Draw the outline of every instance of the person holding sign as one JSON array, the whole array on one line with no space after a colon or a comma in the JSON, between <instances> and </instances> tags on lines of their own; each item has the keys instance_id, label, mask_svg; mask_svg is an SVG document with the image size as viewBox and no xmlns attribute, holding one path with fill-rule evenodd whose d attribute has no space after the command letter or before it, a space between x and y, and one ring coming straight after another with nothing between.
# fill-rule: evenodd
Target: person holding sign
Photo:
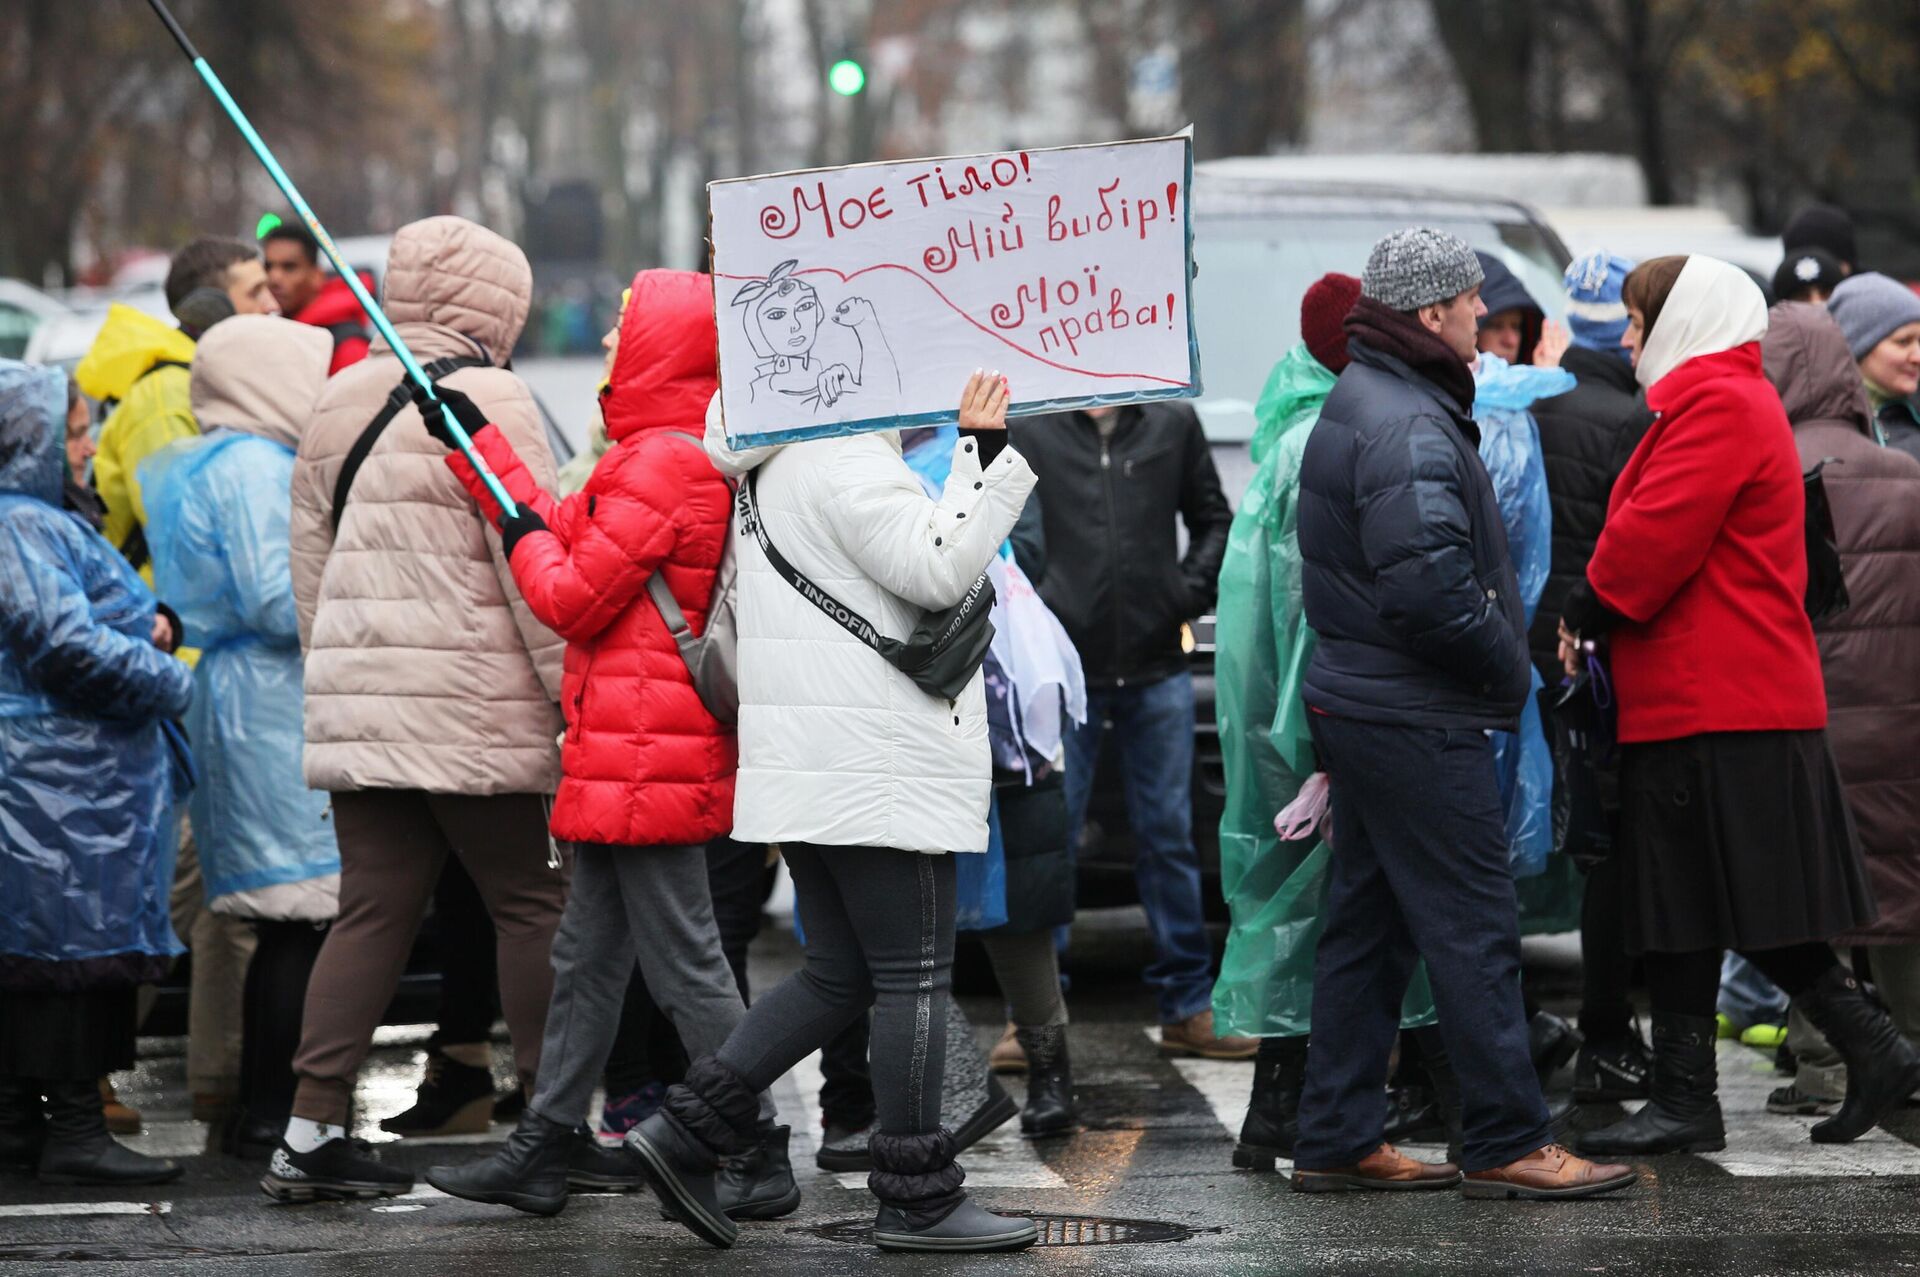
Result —
<instances>
[{"instance_id":1,"label":"person holding sign","mask_svg":"<svg viewBox=\"0 0 1920 1277\"><path fill-rule=\"evenodd\" d=\"M982 575L1013 527L1034 483L1033 471L1005 441L1006 383L976 371L962 395L952 473L938 502L927 496L891 430L737 452L726 443L726 420L717 395L707 416L707 449L721 469L743 479L739 590L739 765L733 836L782 845L808 939L805 967L757 1000L717 1052L695 1060L662 1109L628 1136L669 1212L714 1246L731 1246L736 1230L720 1209L715 1172L719 1159L754 1147L759 1093L872 1006L872 1071L877 1110L869 1185L880 1202L873 1238L884 1251L974 1252L1025 1249L1037 1238L1032 1222L993 1215L967 1200L951 1134L939 1125L956 902L954 853L985 853L992 772L980 646L938 673L910 658L921 644L892 642L934 616L966 632L979 608Z\"/></svg>"}]
</instances>

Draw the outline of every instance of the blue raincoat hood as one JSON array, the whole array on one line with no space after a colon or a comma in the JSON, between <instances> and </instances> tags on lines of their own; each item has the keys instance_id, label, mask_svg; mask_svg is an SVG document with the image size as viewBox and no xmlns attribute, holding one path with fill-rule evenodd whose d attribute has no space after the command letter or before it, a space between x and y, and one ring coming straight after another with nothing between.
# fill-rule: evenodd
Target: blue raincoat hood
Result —
<instances>
[{"instance_id":1,"label":"blue raincoat hood","mask_svg":"<svg viewBox=\"0 0 1920 1277\"><path fill-rule=\"evenodd\" d=\"M57 369L37 367L10 360L0 360L0 493L17 493L59 508L63 484L66 396L65 375Z\"/></svg>"}]
</instances>

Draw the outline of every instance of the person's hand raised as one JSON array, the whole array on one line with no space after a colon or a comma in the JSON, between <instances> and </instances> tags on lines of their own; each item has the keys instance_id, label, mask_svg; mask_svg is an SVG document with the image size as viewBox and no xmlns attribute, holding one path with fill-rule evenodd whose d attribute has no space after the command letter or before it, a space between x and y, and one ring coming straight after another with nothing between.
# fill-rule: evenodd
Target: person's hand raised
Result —
<instances>
[{"instance_id":1,"label":"person's hand raised","mask_svg":"<svg viewBox=\"0 0 1920 1277\"><path fill-rule=\"evenodd\" d=\"M1543 322L1541 334L1533 353L1532 362L1535 367L1559 367L1563 357L1570 344L1570 335L1566 327L1548 318Z\"/></svg>"},{"instance_id":2,"label":"person's hand raised","mask_svg":"<svg viewBox=\"0 0 1920 1277\"><path fill-rule=\"evenodd\" d=\"M446 423L443 408L449 410L470 439L489 424L488 418L467 395L451 387L436 384L431 399L427 390L416 383L409 388L412 401L420 412L427 434L451 451L458 446Z\"/></svg>"},{"instance_id":3,"label":"person's hand raised","mask_svg":"<svg viewBox=\"0 0 1920 1277\"><path fill-rule=\"evenodd\" d=\"M1007 381L997 371L990 373L976 369L967 383L961 395L959 409L959 426L961 430L1004 431L1006 427L1006 413L1010 400L1010 388Z\"/></svg>"}]
</instances>

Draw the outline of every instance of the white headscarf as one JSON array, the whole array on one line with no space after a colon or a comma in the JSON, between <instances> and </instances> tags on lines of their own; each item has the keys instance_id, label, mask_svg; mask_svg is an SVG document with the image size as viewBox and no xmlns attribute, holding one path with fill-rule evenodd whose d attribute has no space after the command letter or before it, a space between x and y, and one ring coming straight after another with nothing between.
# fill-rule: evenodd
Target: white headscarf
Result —
<instances>
[{"instance_id":1,"label":"white headscarf","mask_svg":"<svg viewBox=\"0 0 1920 1277\"><path fill-rule=\"evenodd\" d=\"M1688 257L1656 321L1651 336L1645 340L1634 372L1639 385L1650 388L1684 362L1696 357L1723 352L1760 339L1767 332L1768 318L1764 293L1745 272L1726 262L1700 254Z\"/></svg>"}]
</instances>

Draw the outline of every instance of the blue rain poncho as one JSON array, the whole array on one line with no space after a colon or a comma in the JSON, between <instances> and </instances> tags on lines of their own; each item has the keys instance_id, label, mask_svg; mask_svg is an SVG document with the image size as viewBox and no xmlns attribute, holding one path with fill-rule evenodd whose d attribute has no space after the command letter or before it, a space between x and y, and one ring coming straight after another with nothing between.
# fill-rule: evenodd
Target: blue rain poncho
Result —
<instances>
[{"instance_id":1,"label":"blue rain poncho","mask_svg":"<svg viewBox=\"0 0 1920 1277\"><path fill-rule=\"evenodd\" d=\"M1538 428L1529 408L1536 401L1573 390L1576 378L1562 369L1508 364L1496 355L1482 353L1475 370L1476 394L1473 416L1481 431L1480 453L1495 490L1528 621L1532 619L1548 576L1551 557L1551 507ZM1553 841L1551 825L1552 759L1536 698L1543 684L1536 670L1517 733L1494 732L1495 763L1506 813L1512 866L1516 877L1529 877L1545 872Z\"/></svg>"},{"instance_id":2,"label":"blue rain poncho","mask_svg":"<svg viewBox=\"0 0 1920 1277\"><path fill-rule=\"evenodd\" d=\"M73 991L122 987L159 978L181 950L169 922L175 803L186 767L183 742L163 730L163 721L185 713L192 693L189 669L151 644L156 601L122 556L78 516L61 510L66 393L63 373L0 359L0 987L22 991Z\"/></svg>"},{"instance_id":3,"label":"blue rain poncho","mask_svg":"<svg viewBox=\"0 0 1920 1277\"><path fill-rule=\"evenodd\" d=\"M1255 470L1234 517L1219 579L1215 669L1216 713L1228 792L1220 827L1222 888L1232 920L1212 1003L1219 1033L1261 1036L1301 1036L1310 1030L1315 953L1322 928L1332 851L1318 837L1282 842L1273 822L1316 768L1301 683L1316 641L1304 615L1296 507L1304 448L1336 377L1298 344L1274 368L1256 406L1257 428L1250 448ZM1403 1001L1402 1025L1411 1028L1435 1022L1425 965L1420 966Z\"/></svg>"},{"instance_id":4,"label":"blue rain poncho","mask_svg":"<svg viewBox=\"0 0 1920 1277\"><path fill-rule=\"evenodd\" d=\"M157 591L176 610L201 653L187 724L202 774L190 808L207 899L215 911L258 918L323 922L336 916L339 861L327 794L309 789L302 778L303 719L302 664L289 564L290 492L298 432L324 384L331 347L323 330L262 317L238 317L207 333L196 358L192 402L207 435L170 444L139 466Z\"/></svg>"}]
</instances>

